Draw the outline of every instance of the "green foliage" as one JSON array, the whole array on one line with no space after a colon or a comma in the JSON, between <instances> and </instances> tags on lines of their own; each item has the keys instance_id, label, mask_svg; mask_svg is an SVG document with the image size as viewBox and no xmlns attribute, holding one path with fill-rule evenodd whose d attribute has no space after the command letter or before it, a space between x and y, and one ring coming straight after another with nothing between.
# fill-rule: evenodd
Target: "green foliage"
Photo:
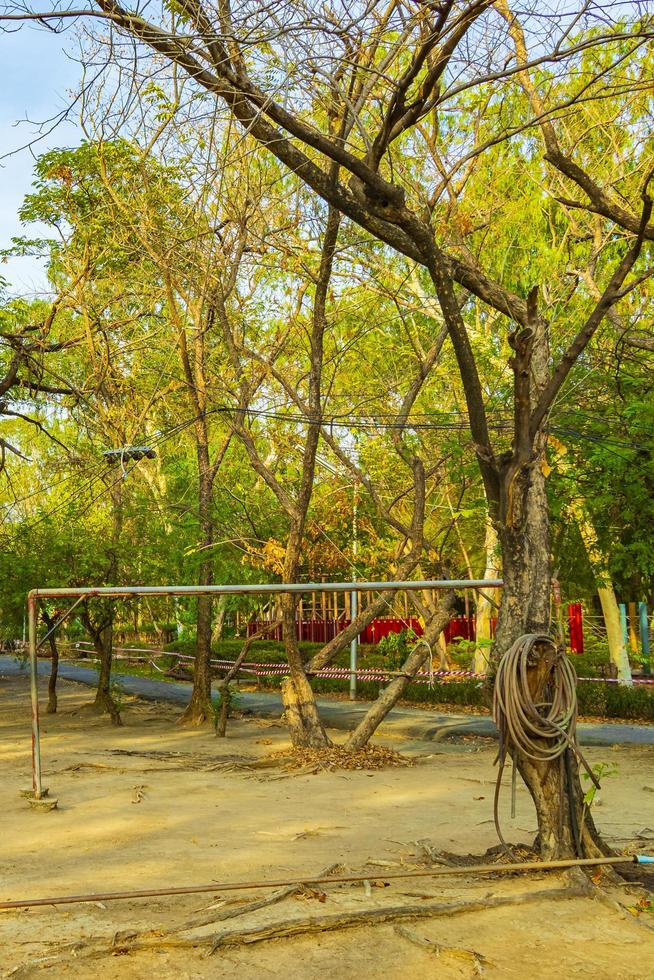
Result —
<instances>
[{"instance_id":1,"label":"green foliage","mask_svg":"<svg viewBox=\"0 0 654 980\"><path fill-rule=\"evenodd\" d=\"M21 634L26 591L38 585L192 582L209 573L215 582L278 580L282 568L292 508L281 506L273 491L279 485L290 500L298 495L308 427L298 419L311 375L309 340L325 206L243 134L203 124L194 93L188 115L180 115L179 94L163 74L138 90L144 133L47 151L36 163L33 188L20 211L21 221L46 227L15 241L5 255L48 254L51 291L63 300L2 298L0 332L6 334L48 322L56 360L55 376L73 385L73 398L22 391L37 426L13 416L3 417L3 435L30 459L12 458L11 480L0 483L0 631L9 637ZM302 549L300 578L392 578L407 543L397 525L411 526L414 502L410 453L425 461L427 504L424 525L429 545L415 574L426 577L443 562L455 574L483 571L486 502L464 410L466 394L447 340L414 401L400 452L391 426L444 324L428 273L348 223L342 228L326 317L321 413L335 420L331 441L322 436ZM547 323L553 363L562 355L593 305L586 272L603 285L629 240L598 216L564 204L573 191L544 162L536 131L523 128L528 98L513 75L505 83L464 87L447 110L396 139L379 169L405 188L414 214L429 210L439 244L453 254L468 255L496 282L524 298L538 282L540 311ZM591 601L597 587L578 529L570 519L569 500L583 498L621 599L650 598L654 584L654 410L651 354L626 349L623 334L646 323L652 285L647 279L628 293L577 363L548 420L551 433L566 444L570 467L554 466L547 482L554 520L554 556L566 597ZM651 109L642 79L651 78L651 52L628 49L618 42L581 49L569 73L542 66L533 75L552 100L575 108L565 115L565 131L578 161L636 214L651 149L642 138ZM512 387L508 318L463 292L460 307L474 354L498 455L511 446ZM184 635L172 647L192 652L196 601L154 601L118 607L118 629L175 623ZM650 709L647 691L580 684L582 711L627 717ZM229 441L204 522L216 532L208 543L202 531L196 422L205 421L210 459ZM158 457L124 473L106 470L102 452L136 438L155 443ZM479 686L473 682L410 687L408 698L475 705L482 702ZM362 665L398 669L415 638L406 630L361 653ZM263 83L277 84L285 68L279 47L272 41L259 45L255 61ZM635 83L628 99L593 98L584 81L595 77L623 92L622 72ZM608 658L605 648L574 661L580 675L593 676ZM316 96L302 105L308 119L323 126L331 100ZM370 57L380 60L392 52L399 35L390 27ZM231 598L228 612L261 613L260 599ZM33 354L27 379L49 379L41 355ZM261 643L252 656L265 662L280 656L279 645ZM463 666L471 661L475 645L460 642L452 650ZM188 16L179 0L166 0L165 9L182 25ZM14 348L0 345L0 379L9 370ZM366 480L353 482L342 461L349 456ZM357 126L348 138L354 151L366 149ZM396 65L409 66L411 46L402 44ZM244 421L249 442L237 439L234 419ZM356 499L358 549L353 555L353 512ZM268 468L267 479L251 461L257 452ZM652 264L647 242L637 274ZM512 139L496 139L498 124L512 132ZM372 105L381 97L371 71ZM419 87L428 71L426 62L412 84ZM218 648L233 657L240 642ZM56 445L37 428L47 423ZM360 125L371 122L364 106ZM318 648L302 645L307 658Z\"/></svg>"},{"instance_id":2,"label":"green foliage","mask_svg":"<svg viewBox=\"0 0 654 980\"><path fill-rule=\"evenodd\" d=\"M599 763L593 767L593 772L597 782L601 784L604 778L617 776L619 771L618 765L614 763ZM589 808L593 806L599 787L592 780L588 772L581 770L581 776L583 781L590 784L584 794L584 804Z\"/></svg>"},{"instance_id":3,"label":"green foliage","mask_svg":"<svg viewBox=\"0 0 654 980\"><path fill-rule=\"evenodd\" d=\"M396 633L392 632L382 638L377 646L378 654L381 664L390 670L399 670L406 659L412 645L413 646L418 638L415 632L409 628Z\"/></svg>"},{"instance_id":4,"label":"green foliage","mask_svg":"<svg viewBox=\"0 0 654 980\"><path fill-rule=\"evenodd\" d=\"M112 680L110 687L110 695L115 706L116 710L119 714L123 711L128 693L120 682L116 680Z\"/></svg>"}]
</instances>

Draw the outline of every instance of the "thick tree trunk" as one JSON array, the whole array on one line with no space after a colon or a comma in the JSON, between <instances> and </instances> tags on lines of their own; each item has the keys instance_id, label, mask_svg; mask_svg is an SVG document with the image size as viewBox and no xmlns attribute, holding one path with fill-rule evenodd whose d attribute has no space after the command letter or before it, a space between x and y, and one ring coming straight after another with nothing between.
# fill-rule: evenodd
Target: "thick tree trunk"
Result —
<instances>
[{"instance_id":1,"label":"thick tree trunk","mask_svg":"<svg viewBox=\"0 0 654 980\"><path fill-rule=\"evenodd\" d=\"M281 693L284 710L284 720L288 727L292 743L296 747L306 747L321 748L331 744L320 718L313 690L307 676L297 640L295 623L296 613L296 599L294 595L283 595L282 600L282 617L284 641L290 676L282 682Z\"/></svg>"},{"instance_id":2,"label":"thick tree trunk","mask_svg":"<svg viewBox=\"0 0 654 980\"><path fill-rule=\"evenodd\" d=\"M51 653L51 670L48 683L48 701L46 713L51 714L57 713L57 694L56 690L58 674L59 657L56 637L53 633L48 639ZM45 608L42 612L42 617L48 631L52 629L57 619L57 614L51 617Z\"/></svg>"},{"instance_id":3,"label":"thick tree trunk","mask_svg":"<svg viewBox=\"0 0 654 980\"><path fill-rule=\"evenodd\" d=\"M504 520L499 523L498 532L502 548L504 586L496 633L494 656L495 664L520 636L531 633L550 634L550 589L551 581L550 558L549 513L544 476L539 458L518 472L507 487L503 511ZM574 856L592 857L609 851L599 838L590 815L585 810L577 760L571 752L551 762L536 762L519 753L514 753L514 761L534 801L538 824L537 844L545 860ZM549 666L544 658L535 657L529 667L529 685L535 702L546 701Z\"/></svg>"},{"instance_id":4,"label":"thick tree trunk","mask_svg":"<svg viewBox=\"0 0 654 980\"><path fill-rule=\"evenodd\" d=\"M100 659L100 671L94 706L100 711L109 713L113 724L118 725L122 724L119 711L113 699L111 692L111 678L113 647L113 613L111 619L104 627L93 635L94 645Z\"/></svg>"},{"instance_id":5,"label":"thick tree trunk","mask_svg":"<svg viewBox=\"0 0 654 980\"><path fill-rule=\"evenodd\" d=\"M512 479L505 495L508 502L497 529L502 551L502 574L504 585L496 630L494 654L495 658L507 651L518 636L525 633L548 633L550 629L550 600L551 578L550 554L549 510L544 477L539 458L530 465L525 467Z\"/></svg>"},{"instance_id":6,"label":"thick tree trunk","mask_svg":"<svg viewBox=\"0 0 654 980\"><path fill-rule=\"evenodd\" d=\"M210 595L199 595L197 601L196 632L196 651L193 675L193 686L190 702L179 720L183 724L201 725L210 720L211 714L211 665L212 599ZM201 574L199 584L204 585L212 584L208 579L213 575Z\"/></svg>"},{"instance_id":7,"label":"thick tree trunk","mask_svg":"<svg viewBox=\"0 0 654 980\"><path fill-rule=\"evenodd\" d=\"M212 630L212 643L218 643L222 638L223 631L227 612L227 602L225 596L220 596L217 603L217 611L214 624Z\"/></svg>"},{"instance_id":8,"label":"thick tree trunk","mask_svg":"<svg viewBox=\"0 0 654 980\"><path fill-rule=\"evenodd\" d=\"M94 701L87 708L97 713L109 713L112 724L119 726L122 724L119 709L113 699L111 692L111 681L113 646L113 609L106 611L101 623L97 624L92 621L87 613L82 615L82 620L91 637L99 662L99 677Z\"/></svg>"},{"instance_id":9,"label":"thick tree trunk","mask_svg":"<svg viewBox=\"0 0 654 980\"><path fill-rule=\"evenodd\" d=\"M445 633L443 630L438 638L439 660L439 669L444 670L450 668L451 662Z\"/></svg>"},{"instance_id":10,"label":"thick tree trunk","mask_svg":"<svg viewBox=\"0 0 654 980\"><path fill-rule=\"evenodd\" d=\"M476 613L476 645L474 660L474 669L476 673L486 673L490 660L490 647L492 639L492 620L494 607L489 599L484 594L479 594ZM498 578L499 570L498 537L495 528L491 520L487 518L485 540L486 564L484 575L485 580Z\"/></svg>"},{"instance_id":11,"label":"thick tree trunk","mask_svg":"<svg viewBox=\"0 0 654 980\"><path fill-rule=\"evenodd\" d=\"M625 644L619 608L612 582L609 577L597 585L597 590L605 623L610 662L615 666L616 676L619 682L626 686L633 686L631 667Z\"/></svg>"},{"instance_id":12,"label":"thick tree trunk","mask_svg":"<svg viewBox=\"0 0 654 980\"><path fill-rule=\"evenodd\" d=\"M368 742L379 726L401 697L414 677L430 656L431 647L437 642L443 630L449 621L454 600L454 592L449 592L444 594L437 610L423 637L414 645L401 668L402 676L394 678L381 693L352 733L345 744L345 748L350 751L361 750Z\"/></svg>"},{"instance_id":13,"label":"thick tree trunk","mask_svg":"<svg viewBox=\"0 0 654 980\"><path fill-rule=\"evenodd\" d=\"M213 599L211 595L205 594L197 597L196 638L196 651L193 676L193 687L190 702L179 720L179 724L201 725L212 720L211 696L211 665L212 615ZM201 586L214 584L214 574L212 548L214 537L211 509L213 493L212 481L209 473L210 469L208 447L199 444L198 449L199 483L199 507L201 542L204 557L199 572L197 583Z\"/></svg>"},{"instance_id":14,"label":"thick tree trunk","mask_svg":"<svg viewBox=\"0 0 654 980\"><path fill-rule=\"evenodd\" d=\"M582 500L575 500L571 507L576 519L593 573L605 623L610 660L614 665L619 683L630 686L633 684L630 663L624 639L619 609L607 561L600 548L595 530L588 518Z\"/></svg>"}]
</instances>

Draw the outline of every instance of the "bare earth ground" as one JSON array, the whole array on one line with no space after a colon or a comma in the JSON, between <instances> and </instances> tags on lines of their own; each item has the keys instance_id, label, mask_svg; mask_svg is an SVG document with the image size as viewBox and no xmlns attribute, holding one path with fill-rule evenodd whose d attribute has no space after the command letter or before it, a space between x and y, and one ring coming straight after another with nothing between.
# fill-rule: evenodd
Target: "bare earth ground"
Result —
<instances>
[{"instance_id":1,"label":"bare earth ground","mask_svg":"<svg viewBox=\"0 0 654 980\"><path fill-rule=\"evenodd\" d=\"M124 728L112 728L105 719L79 712L91 693L71 683L60 683L60 714L43 717L43 758L47 784L60 801L56 812L33 812L17 792L30 783L28 678L0 678L1 839L0 844L0 900L217 881L303 876L337 863L355 872L383 873L421 866L417 841L427 839L437 851L480 854L497 843L492 818L494 744L481 740L411 748L414 767L292 775L281 769L236 768L289 746L284 729L273 722L231 721L226 739L216 739L211 732L177 728L175 708L130 700L124 708ZM502 980L563 977L644 978L654 976L654 916L619 911L616 906L587 898L553 900L405 922L399 931L390 923L223 948L210 957L205 949L152 949L124 954L109 947L117 930L168 929L221 902L250 902L270 892L219 893L208 894L0 912L0 977L140 978L271 977L331 980L359 977L424 978L498 977ZM438 900L446 903L565 887L564 878L542 873L537 875L394 880L385 889L354 884L328 886L324 903L310 893L207 927L193 935L287 920ZM589 761L617 763L618 775L606 780L597 817L605 836L616 845L649 850L654 842L652 747L587 750ZM536 825L525 789L518 788L516 820L510 819L508 785L502 807L502 823L509 840L531 842ZM612 898L634 907L642 893L624 887L612 890ZM94 936L107 940L99 957L87 957ZM402 751L401 740L380 742ZM74 942L78 949L62 951L62 944Z\"/></svg>"}]
</instances>

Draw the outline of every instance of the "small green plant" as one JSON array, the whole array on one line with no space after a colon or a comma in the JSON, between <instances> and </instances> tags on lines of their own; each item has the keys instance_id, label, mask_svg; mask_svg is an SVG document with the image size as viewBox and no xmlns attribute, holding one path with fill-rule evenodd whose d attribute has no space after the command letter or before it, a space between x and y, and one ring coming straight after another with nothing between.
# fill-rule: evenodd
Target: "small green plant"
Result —
<instances>
[{"instance_id":1,"label":"small green plant","mask_svg":"<svg viewBox=\"0 0 654 980\"><path fill-rule=\"evenodd\" d=\"M110 688L110 696L119 715L123 711L126 701L126 697L128 693L120 683L116 681L112 681Z\"/></svg>"},{"instance_id":2,"label":"small green plant","mask_svg":"<svg viewBox=\"0 0 654 980\"><path fill-rule=\"evenodd\" d=\"M401 667L405 660L409 651L409 647L413 645L418 638L415 632L411 628L397 633L393 632L384 637L379 641L378 650L383 660L384 666L390 670L397 670Z\"/></svg>"},{"instance_id":3,"label":"small green plant","mask_svg":"<svg viewBox=\"0 0 654 980\"><path fill-rule=\"evenodd\" d=\"M605 777L617 776L618 772L618 765L614 763L600 763L593 767L593 771L599 784ZM590 784L584 795L584 804L589 810L595 801L598 788L592 780L588 772L582 772L582 779Z\"/></svg>"},{"instance_id":4,"label":"small green plant","mask_svg":"<svg viewBox=\"0 0 654 980\"><path fill-rule=\"evenodd\" d=\"M473 656L478 644L474 641L463 638L456 638L452 644L457 655L461 654ZM480 645L488 641L480 641Z\"/></svg>"},{"instance_id":5,"label":"small green plant","mask_svg":"<svg viewBox=\"0 0 654 980\"><path fill-rule=\"evenodd\" d=\"M214 730L217 731L220 719L221 707L223 699L221 695L212 695L210 703Z\"/></svg>"}]
</instances>

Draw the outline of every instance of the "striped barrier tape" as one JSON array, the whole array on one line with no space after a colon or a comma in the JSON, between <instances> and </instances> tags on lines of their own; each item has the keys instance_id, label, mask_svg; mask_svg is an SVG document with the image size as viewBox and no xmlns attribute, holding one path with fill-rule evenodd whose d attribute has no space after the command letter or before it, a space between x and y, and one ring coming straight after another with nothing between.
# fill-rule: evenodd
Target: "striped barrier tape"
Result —
<instances>
[{"instance_id":1,"label":"striped barrier tape","mask_svg":"<svg viewBox=\"0 0 654 980\"><path fill-rule=\"evenodd\" d=\"M440 669L433 671L418 671L412 679L412 683L432 683L434 679L439 679L452 681L468 679L485 680L486 675L469 670L452 670ZM239 671L257 676L287 676L291 667L283 662L244 662L239 666ZM384 681L395 676L404 676L398 671L386 671L382 668L364 668L354 672L359 680ZM347 667L327 667L309 674L318 678L344 680L349 679L353 672ZM139 652L151 652L161 656L171 656L179 660L194 661L193 655L169 651L165 652L135 648ZM617 684L621 683L617 678L595 677L581 677L577 678L579 682ZM117 652L113 659L131 661L141 660L149 663L156 669L163 672L150 657L123 656ZM211 659L211 665L226 672L234 666L234 660ZM632 678L634 685L654 685L654 678ZM83 652L95 652L78 643L70 646ZM126 651L130 648L116 648Z\"/></svg>"}]
</instances>

